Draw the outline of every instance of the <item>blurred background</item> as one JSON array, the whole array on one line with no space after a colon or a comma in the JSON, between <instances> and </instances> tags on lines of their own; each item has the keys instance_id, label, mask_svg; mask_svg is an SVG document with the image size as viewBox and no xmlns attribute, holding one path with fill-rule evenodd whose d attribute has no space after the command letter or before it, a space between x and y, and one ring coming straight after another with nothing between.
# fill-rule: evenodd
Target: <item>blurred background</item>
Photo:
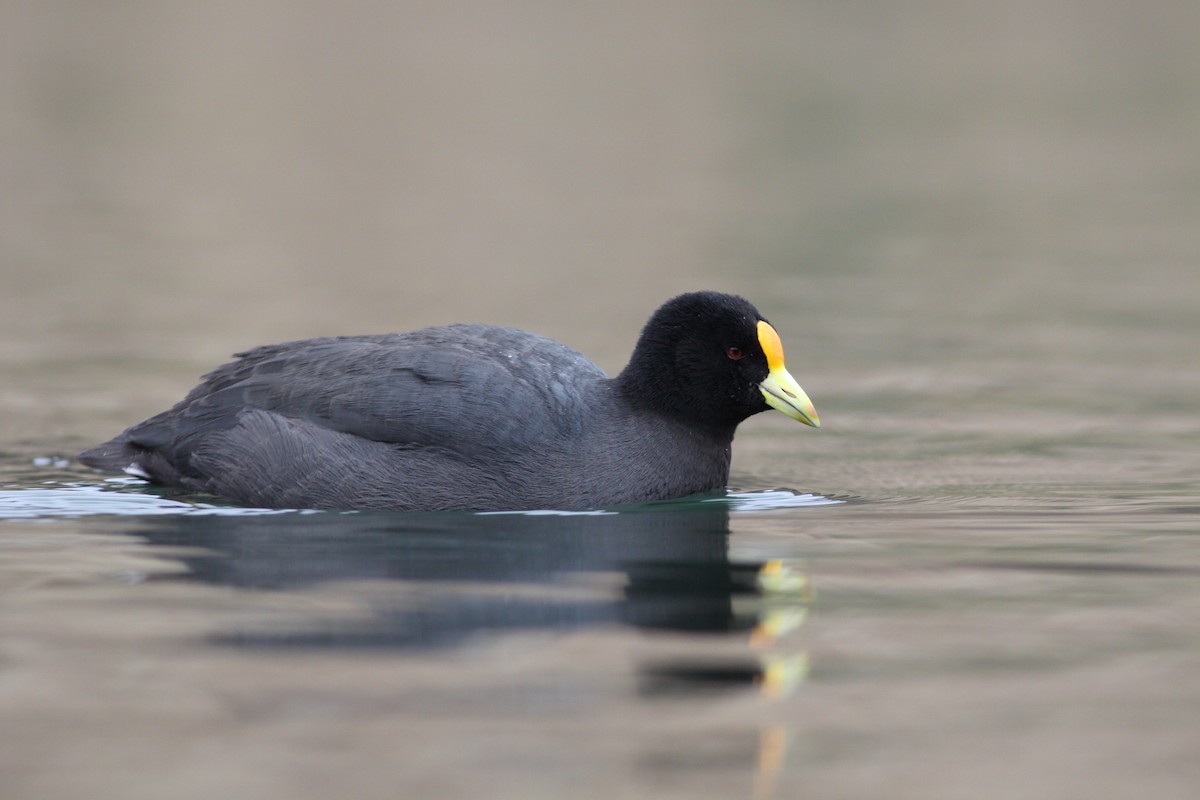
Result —
<instances>
[{"instance_id":1,"label":"blurred background","mask_svg":"<svg viewBox=\"0 0 1200 800\"><path fill-rule=\"evenodd\" d=\"M13 514L0 529L0 773L19 797L390 797L735 796L776 797L984 797L1191 798L1196 792L1200 688L1196 519L1200 461L1200 4L1192 0L1011 0L1007 2L404 2L0 0L0 483ZM757 496L763 510L731 515L731 561L798 563L819 594L807 622L771 652L812 652L812 679L773 709L744 691L655 700L634 684L648 654L681 654L704 669L738 643L621 628L474 638L460 651L246 653L213 642L233 630L277 631L311 616L354 627L371 608L425 608L430 586L348 580L278 593L202 585L168 545L240 541L269 568L304 560L303 525L284 515L275 540L231 515L206 527L169 508L161 536L131 515L163 501L149 490L119 493L68 459L181 397L201 373L256 343L469 321L516 325L566 341L615 373L647 317L669 295L702 287L743 293L772 321L825 426L817 433L771 413L743 425L733 452L735 488L788 487L850 502L806 509L788 492ZM316 568L357 553L367 578L381 562L374 539L315 514ZM435 537L383 537L403 563ZM236 547L211 563L239 567Z\"/></svg>"},{"instance_id":2,"label":"blurred background","mask_svg":"<svg viewBox=\"0 0 1200 800\"><path fill-rule=\"evenodd\" d=\"M4 4L0 140L0 357L5 405L41 428L98 428L171 403L199 373L242 347L289 338L396 330L456 321L498 322L537 330L581 349L610 371L620 369L643 320L669 294L705 287L744 293L782 330L790 365L821 409L946 384L985 360L1034 384L1087 362L1154 361L1167 381L1200 328L1200 8L1193 2L833 3L619 3L18 2ZM1112 375L1073 376L1090 392Z\"/></svg>"}]
</instances>

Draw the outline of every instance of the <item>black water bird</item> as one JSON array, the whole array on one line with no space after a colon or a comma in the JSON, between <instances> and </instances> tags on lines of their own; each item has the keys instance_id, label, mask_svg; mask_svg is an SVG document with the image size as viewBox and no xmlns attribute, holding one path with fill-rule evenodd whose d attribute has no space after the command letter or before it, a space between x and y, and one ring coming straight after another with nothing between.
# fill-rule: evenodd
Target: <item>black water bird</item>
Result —
<instances>
[{"instance_id":1,"label":"black water bird","mask_svg":"<svg viewBox=\"0 0 1200 800\"><path fill-rule=\"evenodd\" d=\"M821 424L811 401L785 367L782 346L776 330L743 298L711 291L676 296L656 311L644 327L627 367L612 380L580 353L551 339L513 328L474 324L427 328L407 333L311 339L255 348L211 372L178 404L78 457L87 466L135 475L159 484L222 496L255 506L284 508L435 510L589 509L671 498L722 488L728 480L732 440L738 423L771 407L814 428Z\"/></svg>"}]
</instances>

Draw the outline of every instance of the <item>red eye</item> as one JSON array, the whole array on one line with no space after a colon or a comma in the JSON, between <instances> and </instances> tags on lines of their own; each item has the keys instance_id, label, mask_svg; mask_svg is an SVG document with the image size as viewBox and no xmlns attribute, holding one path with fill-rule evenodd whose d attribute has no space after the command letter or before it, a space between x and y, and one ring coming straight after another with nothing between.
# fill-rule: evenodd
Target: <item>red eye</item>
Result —
<instances>
[{"instance_id":1,"label":"red eye","mask_svg":"<svg viewBox=\"0 0 1200 800\"><path fill-rule=\"evenodd\" d=\"M729 358L733 360L739 360L743 358L745 354L743 350L735 346L732 346L727 349L726 353Z\"/></svg>"}]
</instances>

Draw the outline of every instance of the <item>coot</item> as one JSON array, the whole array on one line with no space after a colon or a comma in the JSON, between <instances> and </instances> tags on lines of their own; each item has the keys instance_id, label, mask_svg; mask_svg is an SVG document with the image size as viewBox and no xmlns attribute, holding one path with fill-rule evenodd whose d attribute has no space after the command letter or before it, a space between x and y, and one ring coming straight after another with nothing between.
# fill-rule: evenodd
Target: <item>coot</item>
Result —
<instances>
[{"instance_id":1,"label":"coot","mask_svg":"<svg viewBox=\"0 0 1200 800\"><path fill-rule=\"evenodd\" d=\"M697 291L670 299L647 321L625 370L612 380L580 353L548 338L513 328L474 324L450 325L397 334L320 338L254 348L210 373L179 404L128 429L115 438L79 456L87 466L137 475L159 484L222 496L255 506L284 508L435 510L586 509L676 497L723 487L728 479L730 448L737 424L770 407L815 428L820 419L807 396L786 369L778 333L746 299L726 294Z\"/></svg>"}]
</instances>

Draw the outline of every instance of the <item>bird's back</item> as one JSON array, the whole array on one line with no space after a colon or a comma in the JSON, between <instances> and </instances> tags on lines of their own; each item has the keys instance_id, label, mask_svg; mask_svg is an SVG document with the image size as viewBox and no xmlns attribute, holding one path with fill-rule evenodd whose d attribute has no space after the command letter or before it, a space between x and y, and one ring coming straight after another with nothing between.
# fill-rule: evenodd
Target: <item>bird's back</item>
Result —
<instances>
[{"instance_id":1,"label":"bird's back","mask_svg":"<svg viewBox=\"0 0 1200 800\"><path fill-rule=\"evenodd\" d=\"M536 458L554 458L571 441L585 436L589 423L586 396L606 380L604 373L581 354L553 340L516 329L479 325L453 325L401 334L313 339L254 348L210 373L175 407L128 429L115 439L81 455L83 463L105 469L127 469L161 483L229 496L251 503L273 506L432 508L497 507L531 492L524 484Z\"/></svg>"}]
</instances>

